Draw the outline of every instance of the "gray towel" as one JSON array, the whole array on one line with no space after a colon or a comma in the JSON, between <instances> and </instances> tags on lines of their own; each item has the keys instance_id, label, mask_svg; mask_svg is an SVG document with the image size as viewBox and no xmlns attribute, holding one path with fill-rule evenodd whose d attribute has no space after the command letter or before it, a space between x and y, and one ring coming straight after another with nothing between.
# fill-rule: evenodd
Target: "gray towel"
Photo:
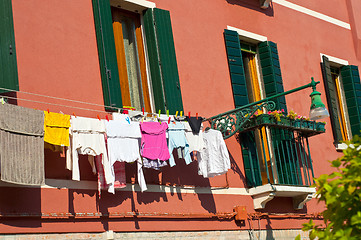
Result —
<instances>
[{"instance_id":1,"label":"gray towel","mask_svg":"<svg viewBox=\"0 0 361 240\"><path fill-rule=\"evenodd\" d=\"M12 183L28 185L40 185L44 184L45 175L44 166L44 142L43 138L44 132L44 115L43 111L36 110L8 104L0 104L0 153L1 175L1 180Z\"/></svg>"}]
</instances>

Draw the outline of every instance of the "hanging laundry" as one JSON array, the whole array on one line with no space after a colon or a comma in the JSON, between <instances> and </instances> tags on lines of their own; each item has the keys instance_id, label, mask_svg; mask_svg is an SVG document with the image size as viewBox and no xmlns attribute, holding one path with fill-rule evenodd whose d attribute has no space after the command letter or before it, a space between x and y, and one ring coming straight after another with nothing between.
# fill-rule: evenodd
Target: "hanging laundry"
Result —
<instances>
[{"instance_id":1,"label":"hanging laundry","mask_svg":"<svg viewBox=\"0 0 361 240\"><path fill-rule=\"evenodd\" d=\"M104 169L104 173L106 184L114 184L114 174L112 174L108 157L106 149L105 140L105 129L104 122L97 119L88 118L82 117L77 117L71 116L70 139L70 147L67 152L67 166L71 165L72 175L72 179L75 180L80 181L79 158L78 154L88 155L88 159L90 163L93 168L93 172L96 173L96 170L94 160L94 156L102 155L102 164Z\"/></svg>"},{"instance_id":2,"label":"hanging laundry","mask_svg":"<svg viewBox=\"0 0 361 240\"><path fill-rule=\"evenodd\" d=\"M64 146L69 146L69 137L70 119L70 115L67 115L63 114L44 111L44 141L48 143L53 145Z\"/></svg>"},{"instance_id":3,"label":"hanging laundry","mask_svg":"<svg viewBox=\"0 0 361 240\"><path fill-rule=\"evenodd\" d=\"M185 135L187 140L189 144L189 150L190 152L197 151L199 152L204 146L203 133L202 128L203 130L203 124L201 124L199 133L197 134L193 133L192 129L189 123L187 122L183 122L183 124L185 128Z\"/></svg>"},{"instance_id":4,"label":"hanging laundry","mask_svg":"<svg viewBox=\"0 0 361 240\"><path fill-rule=\"evenodd\" d=\"M193 133L196 134L198 134L200 131L201 126L203 118L198 116L199 117L188 117L187 115L186 119L188 122L191 128Z\"/></svg>"},{"instance_id":5,"label":"hanging laundry","mask_svg":"<svg viewBox=\"0 0 361 240\"><path fill-rule=\"evenodd\" d=\"M141 143L141 155L147 159L156 160L158 159L164 161L169 159L170 157L169 151L167 145L166 135L166 131L168 128L168 124L164 122L160 124L161 123L155 122L144 122L140 124L142 136Z\"/></svg>"},{"instance_id":6,"label":"hanging laundry","mask_svg":"<svg viewBox=\"0 0 361 240\"><path fill-rule=\"evenodd\" d=\"M176 166L175 161L172 153L174 148L178 148L177 149L181 148L184 153L185 154L177 154L181 156L178 157L180 157L184 156L185 161L187 165L191 163L192 161L190 155L189 149L189 145L185 135L185 129L184 125L180 122L174 122L168 125L168 146L170 155L169 162L170 167Z\"/></svg>"},{"instance_id":7,"label":"hanging laundry","mask_svg":"<svg viewBox=\"0 0 361 240\"><path fill-rule=\"evenodd\" d=\"M198 174L206 178L212 177L226 173L230 167L230 160L228 151L222 135L220 131L212 129L209 129L203 133L204 144L204 148L200 152L198 160Z\"/></svg>"},{"instance_id":8,"label":"hanging laundry","mask_svg":"<svg viewBox=\"0 0 361 240\"><path fill-rule=\"evenodd\" d=\"M144 157L143 158L143 166L144 168L148 168L156 170L160 170L163 167L168 166L167 162L162 160L157 159L155 160L148 159Z\"/></svg>"},{"instance_id":9,"label":"hanging laundry","mask_svg":"<svg viewBox=\"0 0 361 240\"><path fill-rule=\"evenodd\" d=\"M128 114L116 113L114 113L112 114L113 120L123 121L121 122L126 122L130 123L132 121L129 116Z\"/></svg>"},{"instance_id":10,"label":"hanging laundry","mask_svg":"<svg viewBox=\"0 0 361 240\"><path fill-rule=\"evenodd\" d=\"M161 114L159 115L157 115L158 120L162 122L168 122L170 120L172 122L174 121L174 117L173 115Z\"/></svg>"},{"instance_id":11,"label":"hanging laundry","mask_svg":"<svg viewBox=\"0 0 361 240\"><path fill-rule=\"evenodd\" d=\"M26 108L4 103L6 104L0 104L0 144L1 180L7 182L28 185L43 185L45 180L44 159L44 115L43 111Z\"/></svg>"},{"instance_id":12,"label":"hanging laundry","mask_svg":"<svg viewBox=\"0 0 361 240\"><path fill-rule=\"evenodd\" d=\"M105 190L109 188L111 186L108 184L106 184L104 173L104 169L102 163L101 155L99 155L95 157L96 169L97 169L98 185L98 192L99 198L101 195L101 190ZM116 164L114 164L114 169L115 177L114 188L125 188L126 186L125 167L125 163L123 162L116 162Z\"/></svg>"},{"instance_id":13,"label":"hanging laundry","mask_svg":"<svg viewBox=\"0 0 361 240\"><path fill-rule=\"evenodd\" d=\"M105 121L106 131L107 135L108 151L110 165L112 169L113 177L114 175L114 165L117 161L120 162L129 162L127 163L137 162L137 166L138 184L140 185L141 191L146 191L147 189L142 167L142 164L139 147L139 144L141 137L139 122L133 122L127 123L122 121L114 120L109 121ZM111 193L113 190L113 186L109 188Z\"/></svg>"}]
</instances>

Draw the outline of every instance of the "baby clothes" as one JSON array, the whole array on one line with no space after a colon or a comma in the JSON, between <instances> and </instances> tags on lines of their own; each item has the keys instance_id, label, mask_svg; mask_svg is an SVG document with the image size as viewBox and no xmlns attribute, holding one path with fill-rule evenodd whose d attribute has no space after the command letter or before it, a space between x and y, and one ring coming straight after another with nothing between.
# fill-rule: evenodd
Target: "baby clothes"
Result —
<instances>
[{"instance_id":1,"label":"baby clothes","mask_svg":"<svg viewBox=\"0 0 361 240\"><path fill-rule=\"evenodd\" d=\"M163 122L164 123L152 122L145 122L140 124L141 131L142 135L141 144L141 153L143 157L153 160L159 159L164 161L169 159L170 157L169 151L167 145L166 135L166 131L168 127L167 123Z\"/></svg>"},{"instance_id":2,"label":"baby clothes","mask_svg":"<svg viewBox=\"0 0 361 240\"><path fill-rule=\"evenodd\" d=\"M143 157L143 167L146 168L150 168L156 170L160 170L161 167L164 167L168 165L166 161L158 160L160 159L152 160L148 159Z\"/></svg>"},{"instance_id":3,"label":"baby clothes","mask_svg":"<svg viewBox=\"0 0 361 240\"><path fill-rule=\"evenodd\" d=\"M70 119L70 115L68 115L57 113L52 112L44 111L44 141L53 145L64 146L69 146L69 135Z\"/></svg>"},{"instance_id":4,"label":"baby clothes","mask_svg":"<svg viewBox=\"0 0 361 240\"><path fill-rule=\"evenodd\" d=\"M89 155L89 160L93 168L93 172L96 172L95 167L94 161L92 156L102 155L102 164L104 169L104 173L106 184L114 184L114 176L111 172L110 164L108 158L105 142L105 127L103 122L96 119L81 117L75 117L71 116L70 139L70 147L71 151L67 150L67 167L71 162L72 178L74 180L80 181L79 160L78 154Z\"/></svg>"},{"instance_id":5,"label":"baby clothes","mask_svg":"<svg viewBox=\"0 0 361 240\"><path fill-rule=\"evenodd\" d=\"M201 117L188 117L187 115L186 120L188 121L193 133L196 134L198 134L200 131L203 118Z\"/></svg>"},{"instance_id":6,"label":"baby clothes","mask_svg":"<svg viewBox=\"0 0 361 240\"><path fill-rule=\"evenodd\" d=\"M197 151L199 152L204 146L203 134L202 130L203 128L203 124L201 124L200 130L198 134L193 133L192 130L192 129L188 122L183 122L185 128L185 132L186 138L189 144L189 150L190 152Z\"/></svg>"},{"instance_id":7,"label":"baby clothes","mask_svg":"<svg viewBox=\"0 0 361 240\"><path fill-rule=\"evenodd\" d=\"M141 134L139 124L138 122L127 122L115 120L110 121L105 121L106 130L107 136L108 149L109 161L112 169L112 173L114 177L114 169L113 167L116 162L137 162L137 168L138 182L142 191L148 190L146 185L142 167L142 164L139 147L139 143L141 138ZM113 185L109 188L113 193Z\"/></svg>"},{"instance_id":8,"label":"baby clothes","mask_svg":"<svg viewBox=\"0 0 361 240\"><path fill-rule=\"evenodd\" d=\"M226 145L222 136L221 132L217 130L210 129L205 131L203 136L204 142L204 148L200 151L200 155L198 159L198 165L199 167L198 174L206 178L212 177L226 173L230 167L230 160L228 151Z\"/></svg>"},{"instance_id":9,"label":"baby clothes","mask_svg":"<svg viewBox=\"0 0 361 240\"><path fill-rule=\"evenodd\" d=\"M130 123L131 121L131 120L128 114L117 113L113 113L112 116L113 116L113 120L117 120L119 121L126 122Z\"/></svg>"},{"instance_id":10,"label":"baby clothes","mask_svg":"<svg viewBox=\"0 0 361 240\"><path fill-rule=\"evenodd\" d=\"M183 148L184 152L184 158L187 165L191 163L191 159L189 151L189 145L185 136L185 129L183 124L179 122L174 122L170 124L169 123L168 128L169 143L168 145L170 156L169 161L169 165L172 167L176 165L175 162L174 158L172 153L174 148Z\"/></svg>"}]
</instances>

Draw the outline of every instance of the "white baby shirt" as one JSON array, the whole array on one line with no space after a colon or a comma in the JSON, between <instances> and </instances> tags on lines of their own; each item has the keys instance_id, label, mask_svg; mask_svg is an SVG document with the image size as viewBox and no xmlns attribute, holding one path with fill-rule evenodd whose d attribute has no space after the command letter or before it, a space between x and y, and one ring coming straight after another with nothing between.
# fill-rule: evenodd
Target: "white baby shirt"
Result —
<instances>
[{"instance_id":1,"label":"white baby shirt","mask_svg":"<svg viewBox=\"0 0 361 240\"><path fill-rule=\"evenodd\" d=\"M68 147L67 154L67 166L71 165L72 175L72 179L75 180L80 181L79 158L78 154L94 156L103 154L102 162L104 169L105 179L107 184L110 184L114 182L114 178L111 172L110 164L108 158L105 142L105 127L103 121L96 119L81 117L77 117L71 116L71 126L69 130L70 134L70 151ZM95 172L95 166L93 157L88 157L89 161L93 168L93 172Z\"/></svg>"},{"instance_id":2,"label":"white baby shirt","mask_svg":"<svg viewBox=\"0 0 361 240\"><path fill-rule=\"evenodd\" d=\"M113 177L114 175L114 170L113 165L116 161L129 163L133 162L137 162L137 168L138 182L142 191L148 190L147 188L143 172L141 159L139 147L141 137L141 133L140 129L139 122L127 122L115 120L105 121L106 130L107 136L108 149L109 161L111 166ZM113 192L113 187L109 189Z\"/></svg>"}]
</instances>

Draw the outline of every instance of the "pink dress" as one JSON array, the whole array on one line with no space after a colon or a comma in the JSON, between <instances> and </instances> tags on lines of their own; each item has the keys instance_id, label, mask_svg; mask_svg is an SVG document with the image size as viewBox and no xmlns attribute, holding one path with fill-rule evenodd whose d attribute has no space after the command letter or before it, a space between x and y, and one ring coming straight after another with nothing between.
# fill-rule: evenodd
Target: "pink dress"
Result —
<instances>
[{"instance_id":1,"label":"pink dress","mask_svg":"<svg viewBox=\"0 0 361 240\"><path fill-rule=\"evenodd\" d=\"M170 157L169 151L167 145L166 133L168 126L166 122L161 123L155 122L145 122L140 124L141 131L142 135L141 144L141 155L148 159L154 160L158 159L164 161L169 159Z\"/></svg>"}]
</instances>

